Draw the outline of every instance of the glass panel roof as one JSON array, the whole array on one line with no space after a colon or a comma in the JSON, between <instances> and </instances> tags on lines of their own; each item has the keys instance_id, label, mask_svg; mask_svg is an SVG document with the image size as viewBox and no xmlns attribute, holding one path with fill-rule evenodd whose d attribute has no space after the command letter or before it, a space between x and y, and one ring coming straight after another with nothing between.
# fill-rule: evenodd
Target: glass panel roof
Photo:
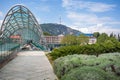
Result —
<instances>
[{"instance_id":1,"label":"glass panel roof","mask_svg":"<svg viewBox=\"0 0 120 80\"><path fill-rule=\"evenodd\" d=\"M25 7L21 5L17 5L17 6L12 7L7 14L4 20L2 25L3 25L1 29L3 31L2 36L3 34L3 38L8 38L13 35L18 34L20 34L21 35L23 39L32 39L34 41L40 42L41 37L42 39L41 35L43 34L41 29L40 26L37 21L33 15L30 11L30 10Z\"/></svg>"}]
</instances>

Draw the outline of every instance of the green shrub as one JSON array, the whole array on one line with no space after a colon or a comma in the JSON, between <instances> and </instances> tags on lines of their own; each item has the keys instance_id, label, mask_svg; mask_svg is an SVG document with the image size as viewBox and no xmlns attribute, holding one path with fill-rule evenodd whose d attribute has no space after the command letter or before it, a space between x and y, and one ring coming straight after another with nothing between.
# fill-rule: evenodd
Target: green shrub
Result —
<instances>
[{"instance_id":1,"label":"green shrub","mask_svg":"<svg viewBox=\"0 0 120 80\"><path fill-rule=\"evenodd\" d=\"M120 53L110 53L108 54L102 54L98 56L100 57L97 57L93 55L80 55L74 54L76 55L70 55L56 59L54 62L54 70L56 75L60 78L62 78L62 76L63 76L73 69L78 68L78 67L81 68L87 66L92 67L96 67L102 70L103 70L108 73L112 75L119 76L120 72L120 61L119 63L120 59Z\"/></svg>"},{"instance_id":2,"label":"green shrub","mask_svg":"<svg viewBox=\"0 0 120 80\"><path fill-rule=\"evenodd\" d=\"M81 62L80 58L75 58L78 56L74 55L72 56L66 56L66 58L64 58L62 57L56 60L55 59L54 66L54 70L58 77L61 78L61 76L62 76L73 68L80 66ZM74 57L73 58L73 56L74 56Z\"/></svg>"},{"instance_id":3,"label":"green shrub","mask_svg":"<svg viewBox=\"0 0 120 80\"><path fill-rule=\"evenodd\" d=\"M107 73L100 69L96 67L83 67L81 68L82 67L73 69L69 72L63 76L61 80L115 80L117 79L113 76L111 76Z\"/></svg>"},{"instance_id":4,"label":"green shrub","mask_svg":"<svg viewBox=\"0 0 120 80\"><path fill-rule=\"evenodd\" d=\"M118 43L116 48L119 53L120 51L120 42Z\"/></svg>"},{"instance_id":5,"label":"green shrub","mask_svg":"<svg viewBox=\"0 0 120 80\"><path fill-rule=\"evenodd\" d=\"M99 56L100 54L114 52L120 52L120 43L115 43L115 44L111 41L109 40L104 43L99 43L98 45L98 43L90 45L85 45L81 46L79 45L73 46L69 46L61 47L57 49L55 49L49 54L52 56L53 60L58 58L61 57L69 55L78 54L83 54L94 55Z\"/></svg>"}]
</instances>

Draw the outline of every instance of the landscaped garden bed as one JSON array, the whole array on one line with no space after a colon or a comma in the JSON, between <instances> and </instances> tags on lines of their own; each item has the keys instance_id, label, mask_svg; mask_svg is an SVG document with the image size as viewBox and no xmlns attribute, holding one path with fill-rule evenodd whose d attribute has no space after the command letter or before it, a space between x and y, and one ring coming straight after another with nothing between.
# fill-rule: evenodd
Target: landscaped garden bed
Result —
<instances>
[{"instance_id":1,"label":"landscaped garden bed","mask_svg":"<svg viewBox=\"0 0 120 80\"><path fill-rule=\"evenodd\" d=\"M70 55L56 59L54 62L54 69L55 73L58 77L61 80L120 80L120 53L111 53L107 54L102 54L98 56L100 57L97 57L93 55L80 55L74 54L76 55Z\"/></svg>"}]
</instances>

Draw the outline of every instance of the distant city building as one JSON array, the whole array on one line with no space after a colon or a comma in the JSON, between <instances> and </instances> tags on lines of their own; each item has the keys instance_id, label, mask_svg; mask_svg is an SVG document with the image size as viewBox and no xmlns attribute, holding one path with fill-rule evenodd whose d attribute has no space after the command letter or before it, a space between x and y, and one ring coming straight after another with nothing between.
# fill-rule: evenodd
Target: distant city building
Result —
<instances>
[{"instance_id":1,"label":"distant city building","mask_svg":"<svg viewBox=\"0 0 120 80\"><path fill-rule=\"evenodd\" d=\"M89 41L88 44L94 44L98 41L97 40L93 35L92 33L88 34L83 34L88 37L89 37Z\"/></svg>"},{"instance_id":2,"label":"distant city building","mask_svg":"<svg viewBox=\"0 0 120 80\"><path fill-rule=\"evenodd\" d=\"M12 39L13 42L16 42L21 43L22 41L22 39L20 35L12 35L11 34L10 39Z\"/></svg>"},{"instance_id":3,"label":"distant city building","mask_svg":"<svg viewBox=\"0 0 120 80\"><path fill-rule=\"evenodd\" d=\"M63 39L64 35L59 35L57 36L44 36L45 40L46 40L46 44L60 44L62 39Z\"/></svg>"},{"instance_id":4,"label":"distant city building","mask_svg":"<svg viewBox=\"0 0 120 80\"><path fill-rule=\"evenodd\" d=\"M89 34L88 32L87 34L85 33L83 34L88 37L93 37L93 34L91 33Z\"/></svg>"},{"instance_id":5,"label":"distant city building","mask_svg":"<svg viewBox=\"0 0 120 80\"><path fill-rule=\"evenodd\" d=\"M46 40L46 44L48 44L48 45L53 45L54 44L54 45L60 45L61 44L61 41L63 39L64 35L61 34L61 35L58 35L58 36L44 36L45 40ZM10 37L12 39L12 41L20 43L22 42L22 39L20 35L12 35ZM91 35L88 36L89 37L89 43L88 44L95 44L97 40L96 38ZM87 36L87 35L86 36Z\"/></svg>"},{"instance_id":6,"label":"distant city building","mask_svg":"<svg viewBox=\"0 0 120 80\"><path fill-rule=\"evenodd\" d=\"M97 41L98 40L94 37L89 37L89 43L87 44L95 44Z\"/></svg>"},{"instance_id":7,"label":"distant city building","mask_svg":"<svg viewBox=\"0 0 120 80\"><path fill-rule=\"evenodd\" d=\"M44 36L45 40L46 40L46 44L61 44L61 40L63 39L64 35L59 35L57 36ZM90 36L86 35L87 36L89 37L89 41L88 44L95 44L97 40L96 38L91 35L93 34L89 35Z\"/></svg>"}]
</instances>

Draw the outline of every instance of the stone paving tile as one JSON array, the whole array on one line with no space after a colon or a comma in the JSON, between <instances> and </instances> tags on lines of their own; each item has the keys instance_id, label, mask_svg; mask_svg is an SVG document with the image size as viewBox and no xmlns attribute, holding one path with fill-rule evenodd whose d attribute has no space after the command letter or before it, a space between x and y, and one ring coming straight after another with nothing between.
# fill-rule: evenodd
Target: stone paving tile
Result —
<instances>
[{"instance_id":1,"label":"stone paving tile","mask_svg":"<svg viewBox=\"0 0 120 80\"><path fill-rule=\"evenodd\" d=\"M51 65L48 60L43 51L22 51L24 52L20 52L16 58L11 61L1 69L0 70L0 80L57 80L57 79L54 73L53 72L52 66Z\"/></svg>"}]
</instances>

